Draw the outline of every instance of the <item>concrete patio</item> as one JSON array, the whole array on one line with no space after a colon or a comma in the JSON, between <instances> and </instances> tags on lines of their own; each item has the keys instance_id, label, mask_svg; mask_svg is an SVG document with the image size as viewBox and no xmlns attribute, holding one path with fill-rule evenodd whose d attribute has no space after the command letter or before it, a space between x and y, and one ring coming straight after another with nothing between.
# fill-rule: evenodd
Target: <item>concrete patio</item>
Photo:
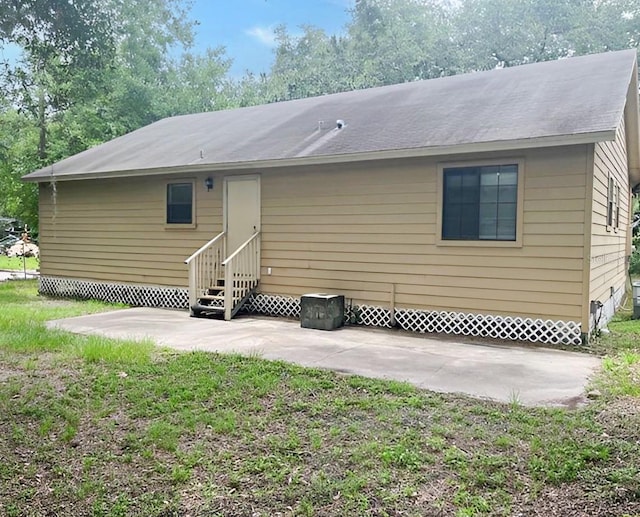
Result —
<instances>
[{"instance_id":1,"label":"concrete patio","mask_svg":"<svg viewBox=\"0 0 640 517\"><path fill-rule=\"evenodd\" d=\"M150 339L160 345L183 351L197 350L222 353L236 353L370 377L410 382L418 387L439 392L458 393L505 402L517 402L531 406L574 406L585 401L585 387L589 378L600 366L600 359L586 354L536 347L496 344L481 340L431 338L399 331L354 327L348 327L330 332L300 328L299 322L275 318L241 317L228 322L219 320L190 318L186 311L145 308L134 308L48 322L49 327L84 334L96 334L115 338Z\"/></svg>"}]
</instances>

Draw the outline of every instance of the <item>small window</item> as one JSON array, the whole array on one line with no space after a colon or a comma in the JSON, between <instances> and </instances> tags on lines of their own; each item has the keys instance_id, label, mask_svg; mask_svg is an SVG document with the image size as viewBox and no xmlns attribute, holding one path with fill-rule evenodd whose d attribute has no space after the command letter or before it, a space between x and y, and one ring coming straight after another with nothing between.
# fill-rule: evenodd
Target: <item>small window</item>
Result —
<instances>
[{"instance_id":1,"label":"small window","mask_svg":"<svg viewBox=\"0 0 640 517\"><path fill-rule=\"evenodd\" d=\"M609 176L608 184L607 199L607 226L612 227L614 226L614 218L615 196L615 183L613 177Z\"/></svg>"},{"instance_id":2,"label":"small window","mask_svg":"<svg viewBox=\"0 0 640 517\"><path fill-rule=\"evenodd\" d=\"M610 176L608 181L607 202L607 230L613 229L616 230L620 228L620 187L617 183L614 178Z\"/></svg>"},{"instance_id":3,"label":"small window","mask_svg":"<svg viewBox=\"0 0 640 517\"><path fill-rule=\"evenodd\" d=\"M188 183L171 183L167 185L167 201L166 218L167 224L193 224L193 183Z\"/></svg>"},{"instance_id":4,"label":"small window","mask_svg":"<svg viewBox=\"0 0 640 517\"><path fill-rule=\"evenodd\" d=\"M518 164L468 167L443 168L443 195L442 240L511 241L516 241L517 222L518 176Z\"/></svg>"},{"instance_id":5,"label":"small window","mask_svg":"<svg viewBox=\"0 0 640 517\"><path fill-rule=\"evenodd\" d=\"M615 203L615 221L614 221L616 230L617 229L619 229L620 225L620 186L616 184Z\"/></svg>"}]
</instances>

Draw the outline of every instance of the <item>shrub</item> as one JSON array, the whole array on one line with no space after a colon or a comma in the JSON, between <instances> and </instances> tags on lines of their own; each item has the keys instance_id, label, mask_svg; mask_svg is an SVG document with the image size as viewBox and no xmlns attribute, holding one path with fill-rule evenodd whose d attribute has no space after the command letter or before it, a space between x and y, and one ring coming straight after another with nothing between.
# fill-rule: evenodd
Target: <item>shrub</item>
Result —
<instances>
[{"instance_id":1,"label":"shrub","mask_svg":"<svg viewBox=\"0 0 640 517\"><path fill-rule=\"evenodd\" d=\"M633 241L634 245L634 250L630 258L629 269L630 274L635 275L640 275L640 236L636 236Z\"/></svg>"}]
</instances>

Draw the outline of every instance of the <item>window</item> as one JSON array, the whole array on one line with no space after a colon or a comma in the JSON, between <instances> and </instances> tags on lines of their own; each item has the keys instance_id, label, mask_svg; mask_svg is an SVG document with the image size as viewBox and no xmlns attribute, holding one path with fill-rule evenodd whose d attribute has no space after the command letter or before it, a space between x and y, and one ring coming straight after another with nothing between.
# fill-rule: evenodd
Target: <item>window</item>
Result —
<instances>
[{"instance_id":1,"label":"window","mask_svg":"<svg viewBox=\"0 0 640 517\"><path fill-rule=\"evenodd\" d=\"M615 183L614 179L610 176L608 181L607 204L607 226L613 227L614 223L615 191Z\"/></svg>"},{"instance_id":2,"label":"window","mask_svg":"<svg viewBox=\"0 0 640 517\"><path fill-rule=\"evenodd\" d=\"M617 230L620 226L620 187L612 176L609 176L608 182L607 201L607 230L613 229Z\"/></svg>"},{"instance_id":3,"label":"window","mask_svg":"<svg viewBox=\"0 0 640 517\"><path fill-rule=\"evenodd\" d=\"M193 224L193 183L189 182L183 183L171 183L167 185L167 197L166 220L167 224Z\"/></svg>"},{"instance_id":4,"label":"window","mask_svg":"<svg viewBox=\"0 0 640 517\"><path fill-rule=\"evenodd\" d=\"M498 165L454 167L443 168L443 195L442 240L516 241L517 226L518 164Z\"/></svg>"},{"instance_id":5,"label":"window","mask_svg":"<svg viewBox=\"0 0 640 517\"><path fill-rule=\"evenodd\" d=\"M616 229L619 229L620 225L620 186L616 184L615 201L616 201L615 206L615 219L614 223Z\"/></svg>"}]
</instances>

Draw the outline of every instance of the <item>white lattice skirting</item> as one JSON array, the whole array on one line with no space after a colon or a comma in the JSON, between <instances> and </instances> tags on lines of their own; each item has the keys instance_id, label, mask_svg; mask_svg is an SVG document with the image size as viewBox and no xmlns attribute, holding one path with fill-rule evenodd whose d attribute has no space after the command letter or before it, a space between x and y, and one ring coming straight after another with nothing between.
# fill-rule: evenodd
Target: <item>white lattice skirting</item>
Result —
<instances>
[{"instance_id":1,"label":"white lattice skirting","mask_svg":"<svg viewBox=\"0 0 640 517\"><path fill-rule=\"evenodd\" d=\"M253 314L260 314L272 316L288 317L292 318L299 319L300 315L300 298L285 296L260 294L256 294L251 296L242 309L243 312Z\"/></svg>"},{"instance_id":2,"label":"white lattice skirting","mask_svg":"<svg viewBox=\"0 0 640 517\"><path fill-rule=\"evenodd\" d=\"M581 323L516 317L472 314L450 312L406 310L399 309L396 313L396 320L401 328L424 333L439 333L470 336L486 337L503 340L524 341L535 343L578 345L582 344Z\"/></svg>"},{"instance_id":3,"label":"white lattice skirting","mask_svg":"<svg viewBox=\"0 0 640 517\"><path fill-rule=\"evenodd\" d=\"M54 277L39 277L39 292L46 295L84 299L95 299L113 303L122 303L135 306L188 309L188 290L181 288L127 284L106 283L82 280Z\"/></svg>"},{"instance_id":4,"label":"white lattice skirting","mask_svg":"<svg viewBox=\"0 0 640 517\"><path fill-rule=\"evenodd\" d=\"M582 344L581 323L527 318L460 313L439 311L422 311L410 309L397 309L394 314L398 326L404 330L423 333L451 334L516 341L528 341L534 343L578 345ZM245 305L246 312L277 316L300 318L300 302L298 298L274 295L258 294ZM345 321L363 325L391 328L391 310L380 307L362 305L358 306L346 307Z\"/></svg>"},{"instance_id":5,"label":"white lattice skirting","mask_svg":"<svg viewBox=\"0 0 640 517\"><path fill-rule=\"evenodd\" d=\"M404 330L423 333L449 334L548 344L580 345L582 341L581 323L516 317L484 315L438 311L424 311L409 309L397 309L394 314L397 325ZM116 303L123 303L136 306L161 307L188 309L188 290L183 288L107 283L52 277L40 277L39 289L42 294L87 299L91 298ZM264 294L255 294L249 298L242 309L244 313L295 318L300 318L300 299L295 297ZM362 305L345 307L345 321L356 324L392 328L390 309L379 307Z\"/></svg>"}]
</instances>

